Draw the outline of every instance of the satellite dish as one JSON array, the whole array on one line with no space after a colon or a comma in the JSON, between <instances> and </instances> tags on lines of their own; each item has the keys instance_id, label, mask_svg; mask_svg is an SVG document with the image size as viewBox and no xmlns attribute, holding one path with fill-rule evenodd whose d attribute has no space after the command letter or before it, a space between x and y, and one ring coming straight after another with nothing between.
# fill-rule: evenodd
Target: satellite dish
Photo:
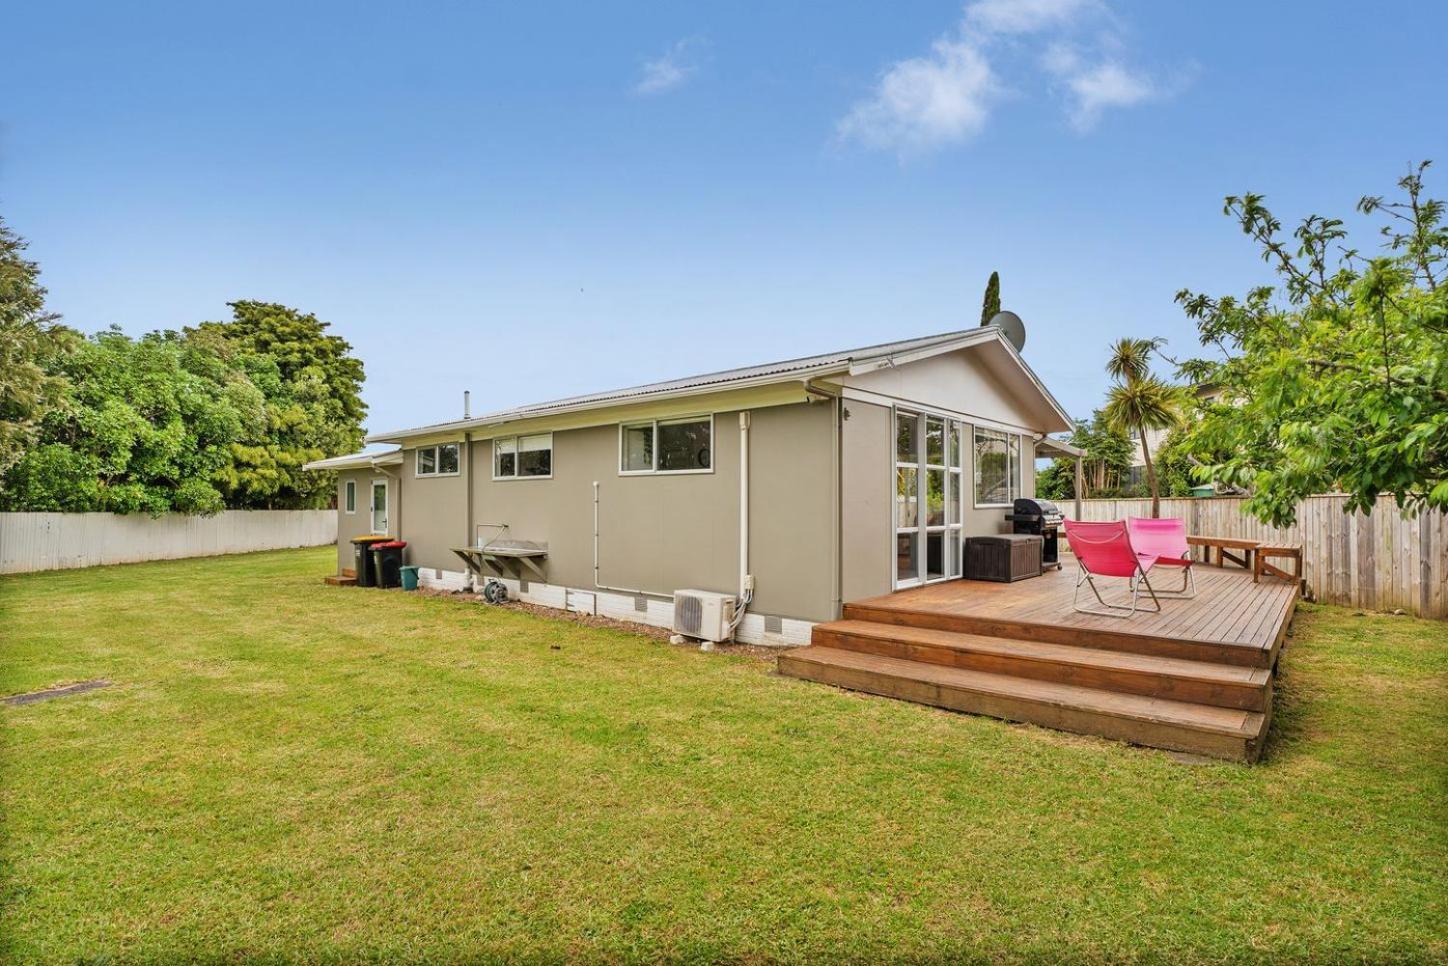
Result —
<instances>
[{"instance_id":1,"label":"satellite dish","mask_svg":"<svg viewBox=\"0 0 1448 966\"><path fill-rule=\"evenodd\" d=\"M1018 352L1023 350L1026 337L1025 327L1022 320L1016 313L1009 311L1001 311L994 315L987 324L999 329L1004 337L1015 347Z\"/></svg>"}]
</instances>

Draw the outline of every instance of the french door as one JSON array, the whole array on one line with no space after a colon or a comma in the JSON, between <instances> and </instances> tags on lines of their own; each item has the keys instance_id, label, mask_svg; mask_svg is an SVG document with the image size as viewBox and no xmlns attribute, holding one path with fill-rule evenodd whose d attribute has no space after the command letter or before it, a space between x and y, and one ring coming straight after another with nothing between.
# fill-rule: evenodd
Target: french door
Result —
<instances>
[{"instance_id":1,"label":"french door","mask_svg":"<svg viewBox=\"0 0 1448 966\"><path fill-rule=\"evenodd\" d=\"M902 588L959 577L961 572L961 451L962 423L925 412L899 409L895 410L895 528L896 558L895 587Z\"/></svg>"}]
</instances>

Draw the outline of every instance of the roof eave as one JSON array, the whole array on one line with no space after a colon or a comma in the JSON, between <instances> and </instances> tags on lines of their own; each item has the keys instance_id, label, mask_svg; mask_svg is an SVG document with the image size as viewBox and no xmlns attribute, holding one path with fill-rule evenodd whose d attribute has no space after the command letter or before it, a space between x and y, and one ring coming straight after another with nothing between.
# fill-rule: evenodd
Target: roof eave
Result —
<instances>
[{"instance_id":1,"label":"roof eave","mask_svg":"<svg viewBox=\"0 0 1448 966\"><path fill-rule=\"evenodd\" d=\"M911 363L988 341L993 337L999 338L999 330L984 327L959 338L919 347L903 352L878 355L851 362L847 370L850 375L858 375L882 369Z\"/></svg>"},{"instance_id":2,"label":"roof eave","mask_svg":"<svg viewBox=\"0 0 1448 966\"><path fill-rule=\"evenodd\" d=\"M305 471L335 471L351 469L362 469L383 465L399 465L403 459L400 449L373 454L349 454L344 456L327 458L306 463L301 468Z\"/></svg>"},{"instance_id":3,"label":"roof eave","mask_svg":"<svg viewBox=\"0 0 1448 966\"><path fill-rule=\"evenodd\" d=\"M1000 342L1014 358L1048 404L1061 421L1061 425L1049 431L1067 431L1073 429L1075 425L1074 420L1049 390L1044 383L1024 359L1014 345L997 330L996 331Z\"/></svg>"},{"instance_id":4,"label":"roof eave","mask_svg":"<svg viewBox=\"0 0 1448 966\"><path fill-rule=\"evenodd\" d=\"M1061 422L1061 426L1053 427L1047 431L1064 431L1074 428L1074 422L1016 348L996 326L984 326L957 339L921 347L901 353L883 355L860 360L851 364L849 374L856 375L894 366L902 365L965 348L994 341L1004 348Z\"/></svg>"},{"instance_id":5,"label":"roof eave","mask_svg":"<svg viewBox=\"0 0 1448 966\"><path fill-rule=\"evenodd\" d=\"M469 419L368 435L364 441L368 443L401 443L408 439L450 432L461 432L528 419L535 419L628 406L633 404L688 397L728 391L797 382L848 371L847 364L832 363L745 379L722 381L680 388L590 401L573 405L552 407L537 411L506 411Z\"/></svg>"}]
</instances>

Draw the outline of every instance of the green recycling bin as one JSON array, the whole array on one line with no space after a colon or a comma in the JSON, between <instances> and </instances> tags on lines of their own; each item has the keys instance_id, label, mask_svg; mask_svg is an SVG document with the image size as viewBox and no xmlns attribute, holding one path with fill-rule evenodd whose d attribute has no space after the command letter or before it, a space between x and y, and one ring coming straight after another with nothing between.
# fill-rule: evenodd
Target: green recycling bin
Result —
<instances>
[{"instance_id":1,"label":"green recycling bin","mask_svg":"<svg viewBox=\"0 0 1448 966\"><path fill-rule=\"evenodd\" d=\"M407 565L400 568L401 582L401 586L404 591L415 591L418 586L418 577L419 567L415 565Z\"/></svg>"}]
</instances>

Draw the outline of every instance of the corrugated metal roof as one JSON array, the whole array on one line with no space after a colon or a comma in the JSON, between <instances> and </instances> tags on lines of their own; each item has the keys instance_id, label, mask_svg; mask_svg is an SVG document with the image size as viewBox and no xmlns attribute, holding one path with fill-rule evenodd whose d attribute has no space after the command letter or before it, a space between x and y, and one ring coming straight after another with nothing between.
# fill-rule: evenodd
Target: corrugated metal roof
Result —
<instances>
[{"instance_id":1,"label":"corrugated metal roof","mask_svg":"<svg viewBox=\"0 0 1448 966\"><path fill-rule=\"evenodd\" d=\"M322 459L304 464L303 469L308 471L356 468L364 468L375 464L392 465L401 462L401 450L397 448L370 452L366 451Z\"/></svg>"},{"instance_id":2,"label":"corrugated metal roof","mask_svg":"<svg viewBox=\"0 0 1448 966\"><path fill-rule=\"evenodd\" d=\"M368 440L385 440L466 425L479 425L548 414L558 411L618 401L634 400L661 394L682 392L820 369L844 368L859 360L882 357L916 350L962 338L979 329L966 329L822 354L709 373L615 390L569 397L502 410L474 417L390 432L369 435Z\"/></svg>"}]
</instances>

